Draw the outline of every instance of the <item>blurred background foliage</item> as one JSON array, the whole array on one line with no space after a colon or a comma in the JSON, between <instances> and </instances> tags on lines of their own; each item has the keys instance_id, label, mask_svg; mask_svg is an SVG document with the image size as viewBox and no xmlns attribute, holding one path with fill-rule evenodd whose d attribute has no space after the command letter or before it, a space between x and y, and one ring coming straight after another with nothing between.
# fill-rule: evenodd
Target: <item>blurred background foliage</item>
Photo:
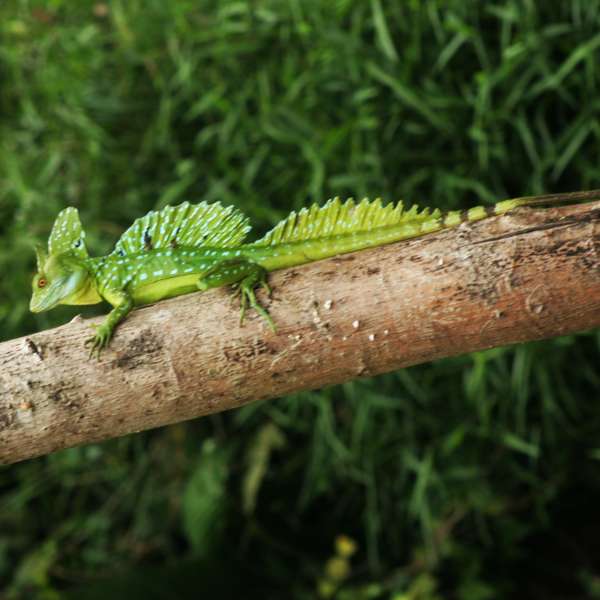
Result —
<instances>
[{"instance_id":1,"label":"blurred background foliage","mask_svg":"<svg viewBox=\"0 0 600 600\"><path fill-rule=\"evenodd\" d=\"M259 233L294 208L335 195L399 197L448 209L524 194L600 187L600 1L352 0L143 0L115 1L3 0L0 7L0 339L7 339L65 322L78 311L69 307L33 317L27 308L35 242L45 241L56 213L67 204L79 207L93 253L105 253L134 218L153 208L186 200L233 203L250 215ZM597 509L600 501L600 417L598 368L600 337L597 332L444 360L371 379L249 406L234 412L62 452L0 469L0 597L5 598L318 598L401 600L600 597Z\"/></svg>"}]
</instances>

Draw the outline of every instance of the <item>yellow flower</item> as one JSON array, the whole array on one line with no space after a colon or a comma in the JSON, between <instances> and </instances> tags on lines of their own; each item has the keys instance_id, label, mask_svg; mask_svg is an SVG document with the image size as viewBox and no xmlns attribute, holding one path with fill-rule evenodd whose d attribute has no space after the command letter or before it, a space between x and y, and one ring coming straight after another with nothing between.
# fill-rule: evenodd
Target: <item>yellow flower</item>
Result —
<instances>
[{"instance_id":1,"label":"yellow flower","mask_svg":"<svg viewBox=\"0 0 600 600\"><path fill-rule=\"evenodd\" d=\"M350 557L356 552L357 548L357 544L354 540L349 537L345 535L339 535L335 541L335 545L337 554L343 557Z\"/></svg>"}]
</instances>

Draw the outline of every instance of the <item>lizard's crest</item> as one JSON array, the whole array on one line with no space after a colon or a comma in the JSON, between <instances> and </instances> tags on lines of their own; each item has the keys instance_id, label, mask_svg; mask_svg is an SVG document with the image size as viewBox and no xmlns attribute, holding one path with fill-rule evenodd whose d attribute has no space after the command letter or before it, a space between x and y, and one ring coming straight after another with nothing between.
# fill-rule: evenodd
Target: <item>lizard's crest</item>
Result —
<instances>
[{"instance_id":1,"label":"lizard's crest","mask_svg":"<svg viewBox=\"0 0 600 600\"><path fill-rule=\"evenodd\" d=\"M416 223L439 217L442 213L437 209L432 211L428 208L419 209L418 205L413 205L409 210L405 209L401 201L395 204L382 205L381 199L370 200L366 198L357 203L351 198L343 202L337 196L321 206L315 204L308 208L301 209L298 213L293 212L253 245L258 246L267 246L313 240L341 235L347 235L366 232L385 227L395 226L405 222Z\"/></svg>"},{"instance_id":2,"label":"lizard's crest","mask_svg":"<svg viewBox=\"0 0 600 600\"><path fill-rule=\"evenodd\" d=\"M50 256L68 253L83 259L87 258L88 254L84 243L85 233L82 228L77 209L72 207L68 207L60 212L56 219L48 241L48 252Z\"/></svg>"},{"instance_id":3,"label":"lizard's crest","mask_svg":"<svg viewBox=\"0 0 600 600\"><path fill-rule=\"evenodd\" d=\"M31 312L41 312L52 308L58 304L80 304L96 302L100 301L100 297L91 288L91 279L85 261L88 256L84 241L85 234L82 229L77 210L71 207L61 211L54 224L48 243L48 252L42 246L36 246L37 272L32 281L32 295L30 306Z\"/></svg>"},{"instance_id":4,"label":"lizard's crest","mask_svg":"<svg viewBox=\"0 0 600 600\"><path fill-rule=\"evenodd\" d=\"M222 248L239 246L251 228L247 217L233 206L224 207L219 203L210 204L203 202L196 204L185 202L176 206L168 206L158 211L152 211L135 221L123 234L117 243L113 252L122 256L146 252L158 249L167 249L179 246L187 246L196 247L200 246Z\"/></svg>"}]
</instances>

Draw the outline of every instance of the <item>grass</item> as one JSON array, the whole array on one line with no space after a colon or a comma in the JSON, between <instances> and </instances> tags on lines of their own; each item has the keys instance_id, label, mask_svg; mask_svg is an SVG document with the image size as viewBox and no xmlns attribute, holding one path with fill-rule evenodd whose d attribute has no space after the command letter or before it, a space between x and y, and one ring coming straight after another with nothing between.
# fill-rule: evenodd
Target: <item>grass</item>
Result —
<instances>
[{"instance_id":1,"label":"grass","mask_svg":"<svg viewBox=\"0 0 600 600\"><path fill-rule=\"evenodd\" d=\"M399 197L444 208L458 208L524 194L598 187L600 1L572 0L560 3L447 1L271 0L247 3L212 0L79 2L9 0L0 5L0 321L0 339L8 339L67 321L75 312L67 308L34 317L27 310L34 242L43 242L60 207L79 207L93 253L106 253L130 221L148 210L188 199L233 203L250 215L259 233L292 209L335 195ZM0 470L0 587L7 598L196 597L246 597L252 588L262 597L312 598L338 592L335 598L400 600L599 597L600 567L595 557L597 503L600 498L598 376L600 335L592 333L436 362L384 376L250 406L230 413L51 455ZM336 554L335 539L344 533L358 544L351 558Z\"/></svg>"}]
</instances>

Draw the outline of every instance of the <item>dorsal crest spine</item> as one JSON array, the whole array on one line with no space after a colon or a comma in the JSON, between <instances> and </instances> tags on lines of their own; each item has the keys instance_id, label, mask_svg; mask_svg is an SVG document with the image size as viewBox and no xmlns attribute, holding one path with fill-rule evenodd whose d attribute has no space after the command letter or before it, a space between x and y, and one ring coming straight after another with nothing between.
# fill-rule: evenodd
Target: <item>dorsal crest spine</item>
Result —
<instances>
[{"instance_id":1,"label":"dorsal crest spine","mask_svg":"<svg viewBox=\"0 0 600 600\"><path fill-rule=\"evenodd\" d=\"M418 205L413 205L409 210L405 210L402 201L383 206L380 198L370 201L367 197L357 203L351 198L343 202L340 198L335 197L322 206L314 204L309 208L303 208L298 213L293 212L253 245L258 246L270 246L283 243L291 243L326 238L332 236L362 233L381 228L395 226L405 222L412 222L416 223L440 217L441 213L438 209L432 210L428 208L419 209Z\"/></svg>"},{"instance_id":2,"label":"dorsal crest spine","mask_svg":"<svg viewBox=\"0 0 600 600\"><path fill-rule=\"evenodd\" d=\"M156 249L166 249L181 246L208 246L220 248L240 246L250 229L248 218L240 211L232 206L224 207L219 203L210 204L203 202L196 204L185 202L176 206L168 206L158 211L152 211L135 221L123 234L117 243L114 252L122 256L145 252Z\"/></svg>"}]
</instances>

